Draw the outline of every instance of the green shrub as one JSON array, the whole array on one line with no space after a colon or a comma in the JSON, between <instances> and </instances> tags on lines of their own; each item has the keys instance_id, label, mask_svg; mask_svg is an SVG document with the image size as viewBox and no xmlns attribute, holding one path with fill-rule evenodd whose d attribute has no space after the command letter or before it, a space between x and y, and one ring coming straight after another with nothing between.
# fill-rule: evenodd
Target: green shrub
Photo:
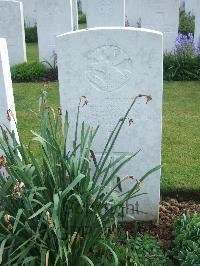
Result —
<instances>
[{"instance_id":1,"label":"green shrub","mask_svg":"<svg viewBox=\"0 0 200 266\"><path fill-rule=\"evenodd\" d=\"M162 244L152 237L148 235L139 235L139 236L126 239L127 238L116 237L108 241L108 245L110 245L118 257L119 261L119 265L125 265L130 266L128 265L147 266L167 266L171 265L169 260L162 250ZM101 261L95 265L102 266L114 266L114 263L109 253L103 253L99 255L97 250L96 256L101 257Z\"/></svg>"},{"instance_id":2,"label":"green shrub","mask_svg":"<svg viewBox=\"0 0 200 266\"><path fill-rule=\"evenodd\" d=\"M86 15L82 13L80 13L79 16L79 24L85 24L86 22Z\"/></svg>"},{"instance_id":3,"label":"green shrub","mask_svg":"<svg viewBox=\"0 0 200 266\"><path fill-rule=\"evenodd\" d=\"M87 100L85 96L81 97L79 102L76 121L72 121L76 126L74 134L74 141L68 144L68 131L71 131L67 113L65 117L65 124L63 125L64 137L60 131L60 119L61 109L57 114L45 105L44 92L41 99L41 114L42 118L41 125L41 130L39 134L33 132L33 138L27 147L20 140L18 143L11 132L2 130L3 138L0 138L0 147L6 155L0 158L1 166L5 166L9 176L7 180L0 178L0 240L1 244L0 253L0 264L5 265L60 265L79 266L88 264L95 265L91 262L94 258L93 249L102 247L111 250L117 264L118 259L112 248L107 245L105 235L109 227L116 223L121 213L121 209L126 201L140 194L138 184L134 183L130 190L118 195L122 182L126 182L128 177L120 178L119 173L124 165L133 158L136 154L127 157L127 153L114 160L110 160L113 147L123 126L127 119L132 108L138 98L146 97L148 102L152 97L139 95L134 99L125 115L121 117L111 133L100 159L97 161L93 150L93 144L98 128L87 127L84 122L79 127L79 115L83 108L87 108ZM139 179L141 183L149 175L161 167L156 167ZM40 154L34 152L36 144ZM116 184L111 190L111 184Z\"/></svg>"},{"instance_id":4,"label":"green shrub","mask_svg":"<svg viewBox=\"0 0 200 266\"><path fill-rule=\"evenodd\" d=\"M13 82L29 82L40 81L46 77L47 73L47 69L43 64L38 62L33 62L35 63L24 63L15 65L12 67L11 68L11 73Z\"/></svg>"},{"instance_id":5,"label":"green shrub","mask_svg":"<svg viewBox=\"0 0 200 266\"><path fill-rule=\"evenodd\" d=\"M57 54L54 50L53 52L52 57L53 61L52 59L53 62L52 63L47 61L43 61L42 63L44 63L47 67L47 73L46 77L48 81L57 81L58 79L58 73L57 58Z\"/></svg>"},{"instance_id":6,"label":"green shrub","mask_svg":"<svg viewBox=\"0 0 200 266\"><path fill-rule=\"evenodd\" d=\"M200 214L194 213L196 214L189 214L181 216L175 223L174 226L174 232L173 230L175 247L172 252L172 253L176 259L180 262L182 266L189 266L200 265Z\"/></svg>"},{"instance_id":7,"label":"green shrub","mask_svg":"<svg viewBox=\"0 0 200 266\"><path fill-rule=\"evenodd\" d=\"M192 33L194 36L195 26L195 17L190 14L190 13L188 14L183 11L183 12L180 13L179 26L179 33L181 33L185 35L189 35L187 34Z\"/></svg>"},{"instance_id":8,"label":"green shrub","mask_svg":"<svg viewBox=\"0 0 200 266\"><path fill-rule=\"evenodd\" d=\"M35 27L26 27L25 30L25 37L26 43L37 43L38 41L37 30L37 26L33 26Z\"/></svg>"},{"instance_id":9,"label":"green shrub","mask_svg":"<svg viewBox=\"0 0 200 266\"><path fill-rule=\"evenodd\" d=\"M170 53L172 54L165 54L164 57L164 80L185 81L196 80L200 80L200 54L195 56L189 55L182 53L174 53L176 54Z\"/></svg>"}]
</instances>

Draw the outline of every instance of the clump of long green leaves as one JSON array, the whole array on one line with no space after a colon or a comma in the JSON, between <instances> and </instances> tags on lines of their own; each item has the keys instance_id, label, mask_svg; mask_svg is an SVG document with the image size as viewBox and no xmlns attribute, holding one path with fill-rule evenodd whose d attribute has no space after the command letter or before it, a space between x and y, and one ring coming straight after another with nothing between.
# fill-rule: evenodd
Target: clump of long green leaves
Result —
<instances>
[{"instance_id":1,"label":"clump of long green leaves","mask_svg":"<svg viewBox=\"0 0 200 266\"><path fill-rule=\"evenodd\" d=\"M59 123L59 114L54 114L50 108L42 108L41 130L40 134L33 133L33 138L26 147L20 138L18 142L12 132L7 131L0 140L0 146L6 156L2 159L9 176L7 180L2 177L0 181L0 239L1 243L0 252L0 262L4 265L69 265L73 266L80 265L93 265L92 251L94 246L100 245L111 252L116 265L118 264L118 258L112 249L104 241L107 229L117 222L122 207L126 201L138 195L139 191L138 184L134 183L132 188L116 196L119 187L127 178L120 178L118 174L121 168L137 154L130 156L121 156L113 161L109 159L114 145L121 129L127 118L130 111L138 98L147 96L147 101L152 98L148 95L138 95L131 104L123 118L120 118L109 138L99 161L97 162L93 150L93 144L98 128L86 127L84 121L79 127L79 115L82 105L81 100L78 108L75 135L73 143L73 150L69 151L68 139L69 121L66 113L64 128L64 135L60 144ZM40 155L34 153L33 145L39 145ZM157 167L141 177L140 182L157 169ZM116 185L110 189L110 185L115 182Z\"/></svg>"}]
</instances>

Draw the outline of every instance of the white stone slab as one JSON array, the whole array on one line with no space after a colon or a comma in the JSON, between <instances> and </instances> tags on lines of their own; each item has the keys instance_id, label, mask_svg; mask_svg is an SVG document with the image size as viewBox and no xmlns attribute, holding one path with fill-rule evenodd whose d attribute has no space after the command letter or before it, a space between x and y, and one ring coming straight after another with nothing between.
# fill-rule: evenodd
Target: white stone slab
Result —
<instances>
[{"instance_id":1,"label":"white stone slab","mask_svg":"<svg viewBox=\"0 0 200 266\"><path fill-rule=\"evenodd\" d=\"M22 3L17 1L4 1L0 0L0 38L6 38L8 47L9 57L10 64L12 65L25 62L26 60L26 52L25 39L24 26L23 7Z\"/></svg>"},{"instance_id":2,"label":"white stone slab","mask_svg":"<svg viewBox=\"0 0 200 266\"><path fill-rule=\"evenodd\" d=\"M87 10L87 0L81 0L81 8L83 13L86 14Z\"/></svg>"},{"instance_id":3,"label":"white stone slab","mask_svg":"<svg viewBox=\"0 0 200 266\"><path fill-rule=\"evenodd\" d=\"M164 51L170 51L174 50L175 46L175 41L178 34L179 20L179 4L180 6L179 0L133 0L126 0L126 15L129 22L130 26L137 27L141 27L154 30L161 31L164 36Z\"/></svg>"},{"instance_id":4,"label":"white stone slab","mask_svg":"<svg viewBox=\"0 0 200 266\"><path fill-rule=\"evenodd\" d=\"M57 38L58 63L59 75L60 97L63 114L68 110L71 123L70 126L69 140L72 141L72 136L74 129L78 102L81 96L86 96L89 102L85 107L81 109L81 116L80 120L84 120L88 124L95 127L99 125L101 126L95 142L95 152L97 156L102 153L105 142L117 121L125 112L135 96L141 93L152 95L153 101L147 105L145 99L138 101L135 107L130 114L134 121L133 125L129 126L128 120L124 127L114 148L112 156L114 158L121 154L131 154L141 149L141 151L135 159L125 167L121 173L122 177L129 175L132 176L140 177L149 170L161 163L162 116L163 71L162 38L162 33L147 30L131 28L95 28L62 35ZM155 220L158 216L158 211L160 196L160 170L150 176L145 182L143 191L149 194L127 203L128 204L133 204L135 208L139 205L139 209L148 213L145 214L134 212L135 219L148 220ZM135 182L133 180L126 182L125 189L129 189Z\"/></svg>"},{"instance_id":5,"label":"white stone slab","mask_svg":"<svg viewBox=\"0 0 200 266\"><path fill-rule=\"evenodd\" d=\"M26 27L32 27L36 25L36 13L35 0L21 0L23 4L24 10L24 15L25 23Z\"/></svg>"},{"instance_id":6,"label":"white stone slab","mask_svg":"<svg viewBox=\"0 0 200 266\"><path fill-rule=\"evenodd\" d=\"M60 1L54 0L37 0L36 4L37 16L37 23L38 39L39 55L40 61L46 61L53 62L53 54L55 50L55 37L60 34L68 32L73 30L72 6L71 0L58 0Z\"/></svg>"},{"instance_id":7,"label":"white stone slab","mask_svg":"<svg viewBox=\"0 0 200 266\"><path fill-rule=\"evenodd\" d=\"M5 128L6 126L10 131L14 131L16 135L16 139L18 136L15 122L16 120L15 106L14 101L12 84L10 70L6 40L2 38L0 38L0 96L1 94L0 101L0 125ZM5 175L5 169L0 169L0 175ZM1 150L0 151L0 156L4 155L3 154ZM8 114L9 114L10 120L10 122L8 118ZM0 137L1 135L1 130L0 132Z\"/></svg>"},{"instance_id":8,"label":"white stone slab","mask_svg":"<svg viewBox=\"0 0 200 266\"><path fill-rule=\"evenodd\" d=\"M197 7L199 4L200 6L200 1L198 0L185 0L185 12L188 13L192 13L190 14L195 16L196 15Z\"/></svg>"},{"instance_id":9,"label":"white stone slab","mask_svg":"<svg viewBox=\"0 0 200 266\"><path fill-rule=\"evenodd\" d=\"M195 43L200 49L200 5L198 8L198 15L196 15L195 20L195 35L194 37Z\"/></svg>"},{"instance_id":10,"label":"white stone slab","mask_svg":"<svg viewBox=\"0 0 200 266\"><path fill-rule=\"evenodd\" d=\"M78 28L78 9L77 0L72 0L72 7L73 21L73 30L77 30Z\"/></svg>"},{"instance_id":11,"label":"white stone slab","mask_svg":"<svg viewBox=\"0 0 200 266\"><path fill-rule=\"evenodd\" d=\"M86 9L87 9L86 13L87 19L87 28L98 27L121 27L125 26L125 0L118 0L116 5L116 0L87 0L87 5Z\"/></svg>"},{"instance_id":12,"label":"white stone slab","mask_svg":"<svg viewBox=\"0 0 200 266\"><path fill-rule=\"evenodd\" d=\"M35 4L35 0L20 0L18 1L23 3L23 11L25 23L26 28L27 27L32 27L36 25L36 13ZM9 0L3 0L4 1L11 1ZM0 1L3 1L1 0Z\"/></svg>"},{"instance_id":13,"label":"white stone slab","mask_svg":"<svg viewBox=\"0 0 200 266\"><path fill-rule=\"evenodd\" d=\"M185 0L180 0L180 11L185 11Z\"/></svg>"}]
</instances>

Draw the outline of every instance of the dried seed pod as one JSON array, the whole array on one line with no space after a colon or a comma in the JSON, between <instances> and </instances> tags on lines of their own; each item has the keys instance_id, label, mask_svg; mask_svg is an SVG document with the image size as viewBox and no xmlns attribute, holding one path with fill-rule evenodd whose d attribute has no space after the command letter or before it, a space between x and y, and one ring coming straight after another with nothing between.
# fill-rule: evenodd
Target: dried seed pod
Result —
<instances>
[{"instance_id":1,"label":"dried seed pod","mask_svg":"<svg viewBox=\"0 0 200 266\"><path fill-rule=\"evenodd\" d=\"M80 101L80 103L83 103L82 106L83 107L88 104L88 100L87 100L86 96L81 96Z\"/></svg>"},{"instance_id":2,"label":"dried seed pod","mask_svg":"<svg viewBox=\"0 0 200 266\"><path fill-rule=\"evenodd\" d=\"M7 223L9 223L11 219L11 216L7 214L5 215L4 216L4 221Z\"/></svg>"},{"instance_id":3,"label":"dried seed pod","mask_svg":"<svg viewBox=\"0 0 200 266\"><path fill-rule=\"evenodd\" d=\"M128 118L129 127L130 126L133 124L134 120L132 118Z\"/></svg>"},{"instance_id":4,"label":"dried seed pod","mask_svg":"<svg viewBox=\"0 0 200 266\"><path fill-rule=\"evenodd\" d=\"M6 164L6 157L2 155L1 157L0 155L0 170L3 166L4 168Z\"/></svg>"},{"instance_id":5,"label":"dried seed pod","mask_svg":"<svg viewBox=\"0 0 200 266\"><path fill-rule=\"evenodd\" d=\"M62 115L62 111L60 107L58 109L58 115Z\"/></svg>"},{"instance_id":6,"label":"dried seed pod","mask_svg":"<svg viewBox=\"0 0 200 266\"><path fill-rule=\"evenodd\" d=\"M50 226L52 224L52 220L49 212L47 210L46 214L47 216L47 221Z\"/></svg>"},{"instance_id":7,"label":"dried seed pod","mask_svg":"<svg viewBox=\"0 0 200 266\"><path fill-rule=\"evenodd\" d=\"M77 236L77 232L74 232L74 233L71 238L70 245L71 246L72 246Z\"/></svg>"},{"instance_id":8,"label":"dried seed pod","mask_svg":"<svg viewBox=\"0 0 200 266\"><path fill-rule=\"evenodd\" d=\"M14 116L11 109L8 109L7 112L7 117L8 121L11 121L12 118L14 118Z\"/></svg>"}]
</instances>

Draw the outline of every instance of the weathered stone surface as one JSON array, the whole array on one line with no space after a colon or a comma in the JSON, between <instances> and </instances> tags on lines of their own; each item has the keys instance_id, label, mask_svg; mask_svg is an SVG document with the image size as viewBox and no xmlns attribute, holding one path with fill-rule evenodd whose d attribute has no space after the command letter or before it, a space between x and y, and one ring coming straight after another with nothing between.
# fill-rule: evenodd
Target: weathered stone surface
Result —
<instances>
[{"instance_id":1,"label":"weathered stone surface","mask_svg":"<svg viewBox=\"0 0 200 266\"><path fill-rule=\"evenodd\" d=\"M194 39L196 44L200 49L200 3L199 1L198 11L198 15L196 15L195 20L195 34Z\"/></svg>"},{"instance_id":2,"label":"weathered stone surface","mask_svg":"<svg viewBox=\"0 0 200 266\"><path fill-rule=\"evenodd\" d=\"M200 4L199 0L185 0L185 12L187 13L191 13L189 14L196 16L194 15L198 14L197 8Z\"/></svg>"},{"instance_id":3,"label":"weathered stone surface","mask_svg":"<svg viewBox=\"0 0 200 266\"><path fill-rule=\"evenodd\" d=\"M180 11L184 11L185 9L185 0L180 0Z\"/></svg>"},{"instance_id":4,"label":"weathered stone surface","mask_svg":"<svg viewBox=\"0 0 200 266\"><path fill-rule=\"evenodd\" d=\"M13 1L5 1L1 0L0 3L0 38L6 38L8 47L9 56L9 60L11 65L22 63L26 61L26 49L25 42L24 23L23 10L23 6L21 2Z\"/></svg>"},{"instance_id":5,"label":"weathered stone surface","mask_svg":"<svg viewBox=\"0 0 200 266\"><path fill-rule=\"evenodd\" d=\"M101 154L106 141L118 119L122 117L135 96L141 93L152 95L153 99L151 103L147 104L145 99L139 100L130 114L130 118L133 119L133 124L129 126L129 122L127 121L113 150L112 159L121 154L129 155L141 149L141 152L125 167L121 173L122 178L127 175L136 177L140 177L149 170L161 163L162 114L162 98L163 76L162 62L163 58L162 51L162 33L149 30L129 28L96 28L62 35L57 38L60 96L63 114L68 110L71 123L69 137L69 142L72 141L76 117L77 106L81 96L87 96L88 104L81 108L81 119L91 126L95 127L100 124L100 128L96 138L94 149L97 157ZM155 220L158 216L158 211L160 196L160 170L151 175L144 183L144 187L142 191L149 193L131 201L124 208L124 212L131 214L137 219L146 220ZM129 189L135 184L134 180L130 179L125 182L124 187L125 190ZM146 214L139 213L138 210L146 212ZM127 210L131 205L131 210Z\"/></svg>"},{"instance_id":6,"label":"weathered stone surface","mask_svg":"<svg viewBox=\"0 0 200 266\"><path fill-rule=\"evenodd\" d=\"M87 20L87 26L88 28L97 27L121 27L125 26L125 0L118 0L116 4L116 0L87 0L86 12Z\"/></svg>"},{"instance_id":7,"label":"weathered stone surface","mask_svg":"<svg viewBox=\"0 0 200 266\"><path fill-rule=\"evenodd\" d=\"M53 55L55 51L55 39L57 35L71 31L73 31L72 5L71 0L58 0L60 1L54 0L36 0L37 20L38 39L39 53L40 61L46 61L53 62Z\"/></svg>"},{"instance_id":8,"label":"weathered stone surface","mask_svg":"<svg viewBox=\"0 0 200 266\"><path fill-rule=\"evenodd\" d=\"M87 0L81 0L81 8L83 13L86 14L87 10Z\"/></svg>"},{"instance_id":9,"label":"weathered stone surface","mask_svg":"<svg viewBox=\"0 0 200 266\"><path fill-rule=\"evenodd\" d=\"M19 0L22 1L24 10L24 15L25 23L26 27L32 27L36 25L36 13L35 0Z\"/></svg>"},{"instance_id":10,"label":"weathered stone surface","mask_svg":"<svg viewBox=\"0 0 200 266\"><path fill-rule=\"evenodd\" d=\"M13 91L11 78L9 61L8 57L8 53L6 41L5 39L0 38L0 96L1 94L0 101L0 124L6 131L6 126L10 131L14 131L16 135L17 138L18 136L15 122L16 120L15 106L14 102ZM6 174L5 169L1 168L0 170L0 174L4 176L6 176ZM0 151L0 156L4 155L3 154L1 150ZM0 137L2 131L0 129Z\"/></svg>"},{"instance_id":11,"label":"weathered stone surface","mask_svg":"<svg viewBox=\"0 0 200 266\"><path fill-rule=\"evenodd\" d=\"M72 8L73 22L73 30L77 30L78 28L78 9L77 0L72 0Z\"/></svg>"},{"instance_id":12,"label":"weathered stone surface","mask_svg":"<svg viewBox=\"0 0 200 266\"><path fill-rule=\"evenodd\" d=\"M138 0L126 0L126 15L129 22L130 26L136 27L140 27L160 31L163 33L163 41L164 51L170 51L174 50L175 46L175 41L178 34L179 20L179 4L180 6L179 0Z\"/></svg>"}]
</instances>

